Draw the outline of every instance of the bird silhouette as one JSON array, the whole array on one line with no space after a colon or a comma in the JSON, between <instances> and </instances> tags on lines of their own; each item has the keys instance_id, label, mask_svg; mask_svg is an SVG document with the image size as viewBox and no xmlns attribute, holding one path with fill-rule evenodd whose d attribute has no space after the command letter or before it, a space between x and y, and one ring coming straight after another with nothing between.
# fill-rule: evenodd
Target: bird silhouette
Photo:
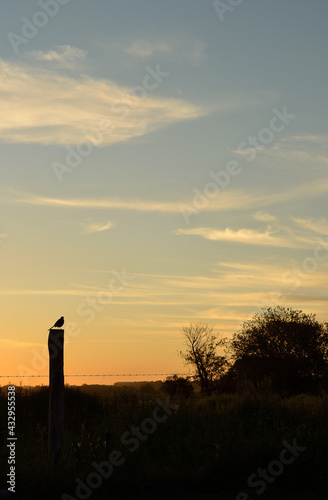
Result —
<instances>
[{"instance_id":1,"label":"bird silhouette","mask_svg":"<svg viewBox=\"0 0 328 500\"><path fill-rule=\"evenodd\" d=\"M57 320L53 326L49 329L49 331L53 328L61 328L64 324L64 317L62 316L61 318Z\"/></svg>"}]
</instances>

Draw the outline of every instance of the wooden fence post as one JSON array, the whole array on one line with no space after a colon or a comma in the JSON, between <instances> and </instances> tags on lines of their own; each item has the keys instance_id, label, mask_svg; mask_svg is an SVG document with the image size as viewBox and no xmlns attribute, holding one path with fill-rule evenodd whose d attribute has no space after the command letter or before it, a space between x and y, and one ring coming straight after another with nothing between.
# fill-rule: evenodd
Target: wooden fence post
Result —
<instances>
[{"instance_id":1,"label":"wooden fence post","mask_svg":"<svg viewBox=\"0 0 328 500\"><path fill-rule=\"evenodd\" d=\"M63 357L64 351L64 329L50 329L48 341L49 359L49 423L48 446L49 456L53 458L56 464L58 463L61 454L64 426L64 361Z\"/></svg>"}]
</instances>

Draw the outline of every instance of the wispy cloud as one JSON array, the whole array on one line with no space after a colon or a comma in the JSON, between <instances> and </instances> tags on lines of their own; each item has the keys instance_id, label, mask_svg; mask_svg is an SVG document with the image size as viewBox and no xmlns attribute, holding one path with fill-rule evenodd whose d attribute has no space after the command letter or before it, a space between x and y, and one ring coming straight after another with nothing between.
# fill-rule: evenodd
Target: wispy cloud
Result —
<instances>
[{"instance_id":1,"label":"wispy cloud","mask_svg":"<svg viewBox=\"0 0 328 500\"><path fill-rule=\"evenodd\" d=\"M100 199L62 199L29 194L23 194L19 193L17 200L19 203L44 206L84 208L107 209L109 208L123 210L129 210L145 212L177 213L180 211L178 203L172 202L164 202L148 200L125 200L116 198Z\"/></svg>"},{"instance_id":2,"label":"wispy cloud","mask_svg":"<svg viewBox=\"0 0 328 500\"><path fill-rule=\"evenodd\" d=\"M290 198L300 198L305 197L320 196L328 192L328 177L323 176L314 180L294 187L289 191L290 195ZM283 199L288 199L288 190L283 195Z\"/></svg>"},{"instance_id":3,"label":"wispy cloud","mask_svg":"<svg viewBox=\"0 0 328 500\"><path fill-rule=\"evenodd\" d=\"M156 54L163 53L172 60L183 59L193 66L199 66L206 58L206 43L203 41L198 39L189 41L174 38L169 41L165 40L147 40L139 39L134 41L126 47L122 48L125 53L138 58L146 58Z\"/></svg>"},{"instance_id":4,"label":"wispy cloud","mask_svg":"<svg viewBox=\"0 0 328 500\"><path fill-rule=\"evenodd\" d=\"M268 222L273 222L277 220L278 219L274 216L266 212L260 211L254 215L254 218L259 221Z\"/></svg>"},{"instance_id":5,"label":"wispy cloud","mask_svg":"<svg viewBox=\"0 0 328 500\"><path fill-rule=\"evenodd\" d=\"M300 164L305 165L308 170L308 163L309 161L312 169L320 165L326 168L328 161L327 151L328 149L328 135L318 134L319 135L304 134L277 138L271 145L263 146L260 148L256 148L256 154L261 161L268 158L271 162L276 159L280 166L284 168L287 163L289 166L294 165L299 168ZM241 157L245 157L250 154L247 149L242 150L234 150L233 153Z\"/></svg>"},{"instance_id":6,"label":"wispy cloud","mask_svg":"<svg viewBox=\"0 0 328 500\"><path fill-rule=\"evenodd\" d=\"M260 262L254 255L247 262L247 253L245 263L233 262L219 262L206 274L166 275L168 274L132 273L138 278L131 282L122 295L115 299L115 304L121 312L119 316L114 316L108 311L99 324L106 325L115 321L121 328L124 323L126 333L153 335L154 329L159 333L176 335L180 328L191 321L213 321L220 326L220 333L229 334L238 329L242 321L246 320L248 315L255 312L257 308L271 305L275 299L279 304L300 307L300 302L305 304L315 300L318 308L322 308L324 314L327 301L325 295L328 267L328 262L322 263L319 271L305 276L297 293L291 292L291 282L285 278L286 272L291 270L292 262L288 263L283 259ZM100 289L94 286L92 280L92 286L88 283L72 289L56 289L52 290L38 289L25 289L0 290L0 296L48 296L68 300L69 296L84 299L91 296L97 299ZM129 314L127 318L120 306L129 306ZM98 271L107 277L109 270ZM167 306L173 307L168 315ZM163 317L169 320L163 323Z\"/></svg>"},{"instance_id":7,"label":"wispy cloud","mask_svg":"<svg viewBox=\"0 0 328 500\"><path fill-rule=\"evenodd\" d=\"M281 138L281 142L286 144L286 146L296 144L303 148L310 145L319 145L328 150L328 135L320 134L305 134L303 135L297 135L291 136L287 138Z\"/></svg>"},{"instance_id":8,"label":"wispy cloud","mask_svg":"<svg viewBox=\"0 0 328 500\"><path fill-rule=\"evenodd\" d=\"M55 47L55 50L43 51L32 51L27 53L26 56L28 59L47 63L54 64L58 67L69 68L73 66L79 65L80 61L85 60L86 56L85 51L73 46L66 45Z\"/></svg>"},{"instance_id":9,"label":"wispy cloud","mask_svg":"<svg viewBox=\"0 0 328 500\"><path fill-rule=\"evenodd\" d=\"M49 197L30 193L12 192L16 195L15 202L24 204L46 206L76 208L107 209L110 208L120 210L131 210L141 212L181 214L181 200L175 201L165 201L126 199L115 198L97 199L89 199L73 198L69 199ZM221 211L234 210L250 206L252 206L252 195L244 194L238 191L227 191L222 193L214 206L210 206L205 210L212 211ZM185 203L192 203L192 199Z\"/></svg>"},{"instance_id":10,"label":"wispy cloud","mask_svg":"<svg viewBox=\"0 0 328 500\"><path fill-rule=\"evenodd\" d=\"M108 80L95 79L89 76L69 77L53 70L44 70L37 67L28 67L0 60L0 100L1 106L0 129L0 140L9 143L36 143L46 145L53 144L64 145L81 143L89 132L99 131L106 123L106 131L103 135L102 146L135 138L176 122L198 118L211 112L209 107L205 108L179 99L157 98L148 92L143 98L135 97L133 88L128 88ZM49 53L47 57L41 52L39 57L60 58L56 53ZM159 85L151 76L152 67L147 80ZM156 73L156 67L152 70Z\"/></svg>"},{"instance_id":11,"label":"wispy cloud","mask_svg":"<svg viewBox=\"0 0 328 500\"><path fill-rule=\"evenodd\" d=\"M270 223L264 231L252 228L242 228L234 230L228 227L223 229L222 228L200 227L176 230L175 233L181 235L190 235L199 236L211 241L222 241L241 244L265 246L291 248L300 249L315 248L318 244L318 234L323 236L328 234L328 223L326 219L315 220L307 219L302 219L291 217L282 219L269 214L265 212L258 212L252 217L261 222Z\"/></svg>"},{"instance_id":12,"label":"wispy cloud","mask_svg":"<svg viewBox=\"0 0 328 500\"><path fill-rule=\"evenodd\" d=\"M178 229L175 234L188 235L193 235L200 236L206 239L214 241L222 241L247 244L250 245L256 245L295 248L295 243L291 242L287 239L276 235L272 230L268 229L264 232L260 232L256 230L242 228L244 229L233 230L229 228L222 230L200 227L201 228L187 229Z\"/></svg>"},{"instance_id":13,"label":"wispy cloud","mask_svg":"<svg viewBox=\"0 0 328 500\"><path fill-rule=\"evenodd\" d=\"M91 223L83 224L84 226L84 233L89 234L89 233L93 233L102 232L110 229L116 226L113 223L109 221L105 224L95 223Z\"/></svg>"},{"instance_id":14,"label":"wispy cloud","mask_svg":"<svg viewBox=\"0 0 328 500\"><path fill-rule=\"evenodd\" d=\"M124 52L133 56L143 58L148 57L157 52L169 52L171 49L169 43L165 41L154 42L150 42L145 40L135 40L133 43L124 49Z\"/></svg>"},{"instance_id":15,"label":"wispy cloud","mask_svg":"<svg viewBox=\"0 0 328 500\"><path fill-rule=\"evenodd\" d=\"M209 201L199 212L221 212L258 209L264 207L290 201L294 199L317 197L328 193L328 177L321 177L313 181L295 186L285 191L269 192L254 190L227 189L219 193L216 198ZM142 212L181 214L187 210L193 209L193 198L182 199L175 201L164 201L112 198L98 199L66 198L57 198L49 196L44 196L31 193L27 193L12 191L14 197L7 201L14 203L33 205L75 208L108 209L109 208L120 210L130 210ZM253 216L257 220L270 223L276 222L274 216L264 211L259 211Z\"/></svg>"},{"instance_id":16,"label":"wispy cloud","mask_svg":"<svg viewBox=\"0 0 328 500\"><path fill-rule=\"evenodd\" d=\"M296 218L293 217L292 220L298 225L303 228L308 229L317 233L321 235L328 235L328 222L326 219L322 218L319 220L306 219Z\"/></svg>"},{"instance_id":17,"label":"wispy cloud","mask_svg":"<svg viewBox=\"0 0 328 500\"><path fill-rule=\"evenodd\" d=\"M82 290L74 289L2 289L0 291L0 295L9 296L14 296L18 295L25 296L79 296L86 297L86 292Z\"/></svg>"}]
</instances>

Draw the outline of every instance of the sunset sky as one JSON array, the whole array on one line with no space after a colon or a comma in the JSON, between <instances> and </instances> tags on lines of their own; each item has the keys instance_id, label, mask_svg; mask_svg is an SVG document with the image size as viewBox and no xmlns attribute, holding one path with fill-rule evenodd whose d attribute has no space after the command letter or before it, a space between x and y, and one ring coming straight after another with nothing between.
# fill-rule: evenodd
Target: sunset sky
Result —
<instances>
[{"instance_id":1,"label":"sunset sky","mask_svg":"<svg viewBox=\"0 0 328 500\"><path fill-rule=\"evenodd\" d=\"M327 1L255 0L216 2L209 0L69 0L19 0L1 3L0 95L1 203L0 230L1 296L1 375L48 375L47 330L62 314L65 318L65 374L183 373L187 371L177 353L183 348L181 329L192 322L210 323L222 336L231 336L244 321L266 306L282 305L317 314L319 320L328 320L327 307L328 250L327 63ZM67 378L66 383L113 383L118 378ZM46 379L22 379L23 384L48 383ZM19 380L3 377L0 385Z\"/></svg>"}]
</instances>

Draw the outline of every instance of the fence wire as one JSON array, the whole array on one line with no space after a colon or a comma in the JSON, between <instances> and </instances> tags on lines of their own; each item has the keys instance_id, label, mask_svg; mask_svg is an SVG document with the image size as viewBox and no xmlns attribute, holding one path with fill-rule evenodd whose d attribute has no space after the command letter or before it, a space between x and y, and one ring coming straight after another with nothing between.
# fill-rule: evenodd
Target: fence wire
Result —
<instances>
[{"instance_id":1,"label":"fence wire","mask_svg":"<svg viewBox=\"0 0 328 500\"><path fill-rule=\"evenodd\" d=\"M159 376L168 376L177 375L184 376L188 376L191 374L181 373L149 373L145 374L66 374L64 378L71 377L130 377ZM50 375L0 375L0 378L44 378Z\"/></svg>"}]
</instances>

